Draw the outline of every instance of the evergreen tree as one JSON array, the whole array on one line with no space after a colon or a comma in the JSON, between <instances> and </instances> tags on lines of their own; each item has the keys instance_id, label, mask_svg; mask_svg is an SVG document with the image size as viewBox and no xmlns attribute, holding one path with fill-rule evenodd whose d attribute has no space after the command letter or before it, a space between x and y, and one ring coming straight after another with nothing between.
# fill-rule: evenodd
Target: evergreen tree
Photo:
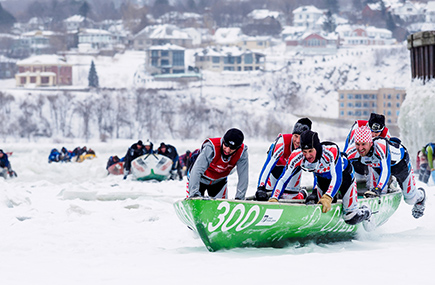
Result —
<instances>
[{"instance_id":1,"label":"evergreen tree","mask_svg":"<svg viewBox=\"0 0 435 285\"><path fill-rule=\"evenodd\" d=\"M380 3L380 7L382 16L385 16L387 12L387 9L385 5L384 1L381 0Z\"/></svg>"},{"instance_id":2,"label":"evergreen tree","mask_svg":"<svg viewBox=\"0 0 435 285\"><path fill-rule=\"evenodd\" d=\"M340 12L338 0L326 0L326 3L327 9L333 13L338 14Z\"/></svg>"},{"instance_id":3,"label":"evergreen tree","mask_svg":"<svg viewBox=\"0 0 435 285\"><path fill-rule=\"evenodd\" d=\"M393 17L391 13L389 12L387 12L386 25L387 29L393 32L396 28L397 27Z\"/></svg>"},{"instance_id":4,"label":"evergreen tree","mask_svg":"<svg viewBox=\"0 0 435 285\"><path fill-rule=\"evenodd\" d=\"M16 21L15 17L10 13L8 11L4 10L0 2L0 31L3 31L7 32L13 25Z\"/></svg>"},{"instance_id":5,"label":"evergreen tree","mask_svg":"<svg viewBox=\"0 0 435 285\"><path fill-rule=\"evenodd\" d=\"M363 5L362 0L352 0L353 7L355 11L362 11L363 7L364 9L364 3Z\"/></svg>"},{"instance_id":6,"label":"evergreen tree","mask_svg":"<svg viewBox=\"0 0 435 285\"><path fill-rule=\"evenodd\" d=\"M98 76L96 71L94 61L92 61L88 77L88 86L91 87L98 88L99 86Z\"/></svg>"},{"instance_id":7,"label":"evergreen tree","mask_svg":"<svg viewBox=\"0 0 435 285\"><path fill-rule=\"evenodd\" d=\"M87 17L90 12L91 8L89 4L87 3L89 2L84 1L82 5L80 6L79 11L79 15L83 16L84 18L88 18Z\"/></svg>"},{"instance_id":8,"label":"evergreen tree","mask_svg":"<svg viewBox=\"0 0 435 285\"><path fill-rule=\"evenodd\" d=\"M187 3L187 7L188 11L191 11L196 12L197 10L197 6L195 1L193 0L188 0Z\"/></svg>"},{"instance_id":9,"label":"evergreen tree","mask_svg":"<svg viewBox=\"0 0 435 285\"><path fill-rule=\"evenodd\" d=\"M326 16L325 20L323 23L323 30L327 32L328 33L334 32L336 28L336 25L334 17L333 19L332 12L329 10L328 10L325 16Z\"/></svg>"}]
</instances>

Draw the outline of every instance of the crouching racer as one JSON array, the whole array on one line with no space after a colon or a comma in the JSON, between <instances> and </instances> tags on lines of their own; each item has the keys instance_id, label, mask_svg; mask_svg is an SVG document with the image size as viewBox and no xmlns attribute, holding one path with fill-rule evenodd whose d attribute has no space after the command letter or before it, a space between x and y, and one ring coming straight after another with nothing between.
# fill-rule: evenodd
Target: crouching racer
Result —
<instances>
[{"instance_id":1,"label":"crouching racer","mask_svg":"<svg viewBox=\"0 0 435 285\"><path fill-rule=\"evenodd\" d=\"M426 196L423 188L416 189L415 179L410 161L408 152L404 146L396 139L391 138L389 141L384 138L376 138L373 141L369 127L364 126L357 129L355 133L355 145L347 150L349 160L359 160L373 170L370 178L370 184L373 188L365 193L366 196L377 196L387 193L390 176L394 176L401 187L404 200L408 205L413 205L412 214L414 218L419 218L424 215L425 205L425 200Z\"/></svg>"},{"instance_id":2,"label":"crouching racer","mask_svg":"<svg viewBox=\"0 0 435 285\"><path fill-rule=\"evenodd\" d=\"M238 180L237 191L234 199L244 200L248 186L249 166L247 146L243 144L244 136L240 130L234 128L227 131L222 138L210 138L204 141L199 154L188 175L188 182L187 197L198 197L203 196L206 190L210 197L219 198L228 198L227 187L227 178L237 166Z\"/></svg>"},{"instance_id":3,"label":"crouching racer","mask_svg":"<svg viewBox=\"0 0 435 285\"><path fill-rule=\"evenodd\" d=\"M307 130L302 133L300 138L301 148L292 152L285 171L278 181L269 202L278 202L283 190L288 182L298 172L301 167L303 171L313 172L314 176L314 184L313 193L307 197L306 203L313 203L317 202L322 204L322 212L325 213L331 209L331 204L340 192L342 198L344 221L348 224L354 225L368 219L371 215L371 211L365 206L358 208L357 197L357 188L352 166L348 160L340 153L339 148L335 143L329 142L324 142L320 143L317 133Z\"/></svg>"},{"instance_id":4,"label":"crouching racer","mask_svg":"<svg viewBox=\"0 0 435 285\"><path fill-rule=\"evenodd\" d=\"M293 151L300 147L300 136L303 131L311 129L312 122L307 118L303 118L298 120L293 129L292 134L279 134L276 140L269 148L267 159L261 171L257 188L257 191L255 195L258 201L267 201L279 177L280 177L284 170L290 155ZM302 172L301 170L296 174L292 178L288 183L283 195L284 198L293 199L305 199L307 195L306 190L300 187L301 177Z\"/></svg>"}]
</instances>

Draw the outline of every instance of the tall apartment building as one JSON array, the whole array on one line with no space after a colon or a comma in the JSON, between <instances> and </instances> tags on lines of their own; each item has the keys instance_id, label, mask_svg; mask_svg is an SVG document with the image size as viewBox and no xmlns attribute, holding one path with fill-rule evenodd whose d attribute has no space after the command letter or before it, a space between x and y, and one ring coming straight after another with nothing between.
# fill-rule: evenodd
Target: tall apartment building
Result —
<instances>
[{"instance_id":1,"label":"tall apartment building","mask_svg":"<svg viewBox=\"0 0 435 285\"><path fill-rule=\"evenodd\" d=\"M339 119L350 121L361 119L368 119L372 112L385 115L386 120L386 124L390 124L397 125L398 116L400 112L400 108L406 96L406 91L402 88L381 88L377 90L338 90L339 96Z\"/></svg>"},{"instance_id":2,"label":"tall apartment building","mask_svg":"<svg viewBox=\"0 0 435 285\"><path fill-rule=\"evenodd\" d=\"M184 68L185 62L185 48L176 45L170 44L166 44L159 46L152 46L147 49L146 53L146 63L148 72L153 75L158 74L179 74L185 72Z\"/></svg>"}]
</instances>

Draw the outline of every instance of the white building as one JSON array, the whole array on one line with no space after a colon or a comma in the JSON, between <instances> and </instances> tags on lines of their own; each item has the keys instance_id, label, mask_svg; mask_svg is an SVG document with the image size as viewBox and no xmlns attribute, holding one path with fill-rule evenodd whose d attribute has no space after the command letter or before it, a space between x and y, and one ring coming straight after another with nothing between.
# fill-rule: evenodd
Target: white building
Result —
<instances>
[{"instance_id":1,"label":"white building","mask_svg":"<svg viewBox=\"0 0 435 285\"><path fill-rule=\"evenodd\" d=\"M423 7L420 3L416 3L409 1L404 2L406 3L398 3L390 8L393 15L396 15L405 21L411 21L417 19L419 16L423 14Z\"/></svg>"},{"instance_id":2,"label":"white building","mask_svg":"<svg viewBox=\"0 0 435 285\"><path fill-rule=\"evenodd\" d=\"M396 40L392 36L392 32L386 29L377 28L372 26L359 26L345 25L341 25L336 28L336 32L340 35L341 45L346 46L358 46L381 45L388 45L395 44Z\"/></svg>"},{"instance_id":3,"label":"white building","mask_svg":"<svg viewBox=\"0 0 435 285\"><path fill-rule=\"evenodd\" d=\"M109 50L113 49L113 37L111 33L107 31L103 30L95 29L82 29L78 34L78 44L89 44L95 49L104 49Z\"/></svg>"},{"instance_id":4,"label":"white building","mask_svg":"<svg viewBox=\"0 0 435 285\"><path fill-rule=\"evenodd\" d=\"M164 25L158 25L148 26L134 36L133 45L135 50L146 50L150 47L156 45L172 44L188 48L192 47L192 39L189 34L183 31L179 28L173 25L166 24Z\"/></svg>"},{"instance_id":5,"label":"white building","mask_svg":"<svg viewBox=\"0 0 435 285\"><path fill-rule=\"evenodd\" d=\"M82 27L83 27L84 19L84 17L80 15L74 15L68 18L63 21L65 27L67 31L73 31L77 30Z\"/></svg>"},{"instance_id":6,"label":"white building","mask_svg":"<svg viewBox=\"0 0 435 285\"><path fill-rule=\"evenodd\" d=\"M315 30L316 28L316 24L319 18L323 16L324 12L321 10L315 7L315 6L310 5L308 6L302 6L294 10L293 11L293 25L296 27L305 27L307 31L308 30Z\"/></svg>"},{"instance_id":7,"label":"white building","mask_svg":"<svg viewBox=\"0 0 435 285\"><path fill-rule=\"evenodd\" d=\"M209 47L195 54L195 67L202 70L208 70L216 72L229 71L252 71L261 69L265 70L265 55L261 53L243 49L238 47L233 46L231 47Z\"/></svg>"},{"instance_id":8,"label":"white building","mask_svg":"<svg viewBox=\"0 0 435 285\"><path fill-rule=\"evenodd\" d=\"M426 6L424 10L425 20L427 23L431 23L435 22L435 1L429 1Z\"/></svg>"}]
</instances>

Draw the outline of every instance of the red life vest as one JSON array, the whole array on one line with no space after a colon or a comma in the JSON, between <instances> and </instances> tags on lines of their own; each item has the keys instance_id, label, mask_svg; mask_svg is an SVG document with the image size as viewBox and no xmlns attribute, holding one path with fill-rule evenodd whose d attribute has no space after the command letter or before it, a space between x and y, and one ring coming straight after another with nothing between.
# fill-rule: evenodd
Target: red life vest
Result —
<instances>
[{"instance_id":1,"label":"red life vest","mask_svg":"<svg viewBox=\"0 0 435 285\"><path fill-rule=\"evenodd\" d=\"M287 163L289 157L293 149L292 144L292 134L279 134L283 137L284 143L284 152L282 156L279 159L276 165L281 166L285 166Z\"/></svg>"},{"instance_id":2,"label":"red life vest","mask_svg":"<svg viewBox=\"0 0 435 285\"><path fill-rule=\"evenodd\" d=\"M228 161L224 161L222 158L221 145L221 138L208 138L203 144L207 142L207 141L211 142L214 148L214 156L212 161L209 166L204 173L204 176L212 180L214 180L228 176L233 168L235 167L238 160L240 159L244 149L244 144L240 145L242 146L236 150L236 152L231 155Z\"/></svg>"}]
</instances>

